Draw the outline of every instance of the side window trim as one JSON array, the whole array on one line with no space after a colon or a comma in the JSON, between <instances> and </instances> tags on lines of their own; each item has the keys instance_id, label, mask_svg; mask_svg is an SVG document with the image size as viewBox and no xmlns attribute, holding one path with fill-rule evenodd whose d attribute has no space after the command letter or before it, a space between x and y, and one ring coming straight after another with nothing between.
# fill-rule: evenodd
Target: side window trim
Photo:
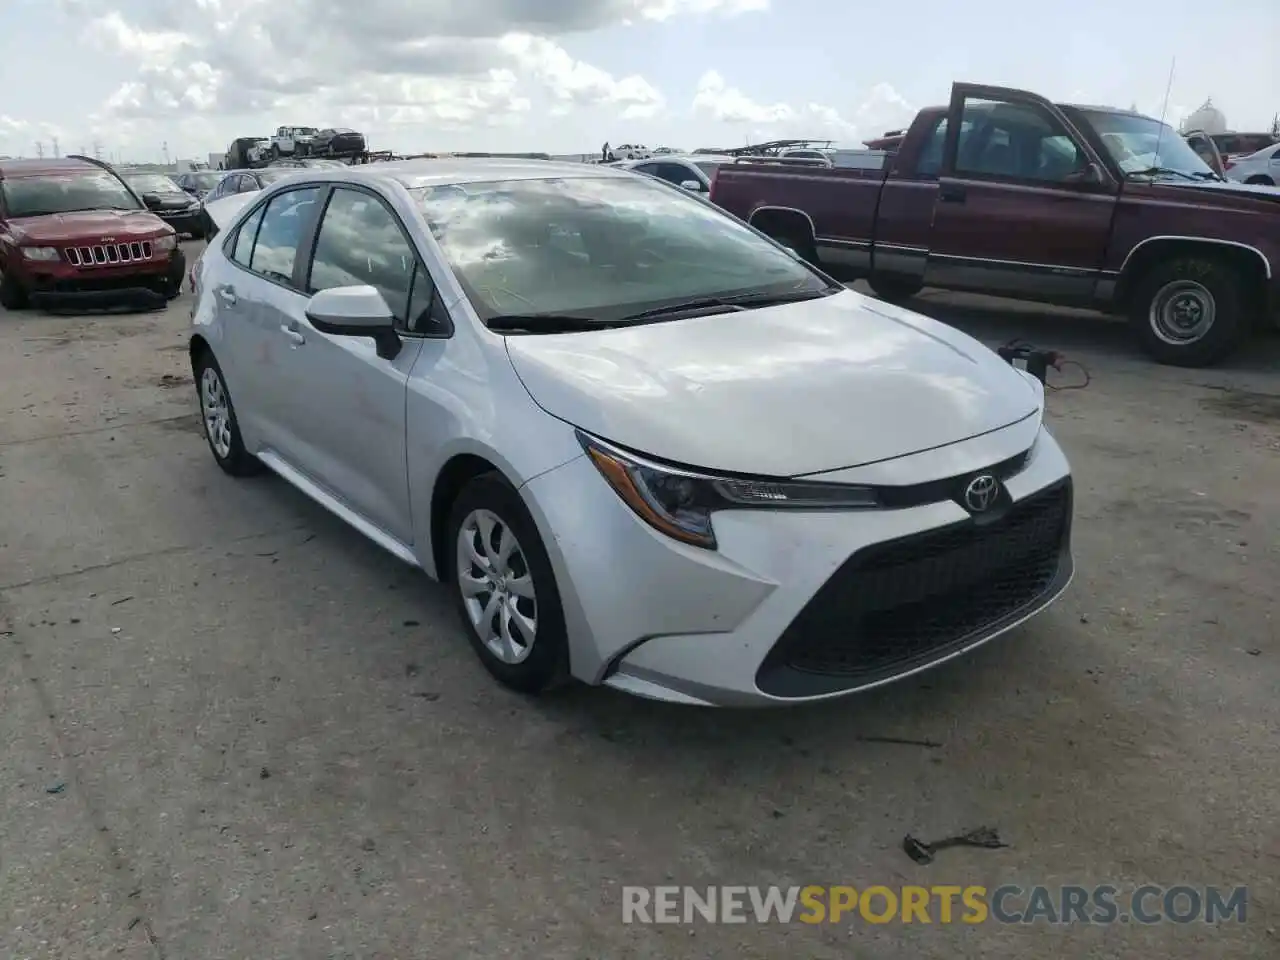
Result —
<instances>
[{"instance_id":1,"label":"side window trim","mask_svg":"<svg viewBox=\"0 0 1280 960\"><path fill-rule=\"evenodd\" d=\"M300 282L299 290L305 296L311 296L311 275L321 227L330 202L339 189L366 194L383 207L392 219L415 260L415 271L411 279L409 293L406 304L412 301L413 291L417 281L417 270L422 270L433 285L432 302L439 296L439 284L413 240L399 214L379 192L363 184L342 182L328 184L329 190L317 204L318 210L317 215L311 225L305 261L305 268L298 278ZM454 326L451 317L441 303L442 311L448 318L447 329L437 332L411 331L397 327L397 331L401 336L431 339L447 339L453 336ZM406 316L405 327L410 322Z\"/></svg>"},{"instance_id":2,"label":"side window trim","mask_svg":"<svg viewBox=\"0 0 1280 960\"><path fill-rule=\"evenodd\" d=\"M278 197L301 190L319 189L320 193L313 205L320 208L329 184L321 182L291 184L289 188L252 204L235 229L229 233L222 246L222 252L229 263L251 275L305 297L309 296L300 282L300 268L303 263L309 271L310 258L302 255L305 250L312 249L320 220L318 212L314 210L299 239L295 255L291 282L286 283L251 268L235 259L235 246L242 228L261 210L263 215L258 221L255 231L253 243L249 250L250 263L256 248L257 240L270 202Z\"/></svg>"}]
</instances>

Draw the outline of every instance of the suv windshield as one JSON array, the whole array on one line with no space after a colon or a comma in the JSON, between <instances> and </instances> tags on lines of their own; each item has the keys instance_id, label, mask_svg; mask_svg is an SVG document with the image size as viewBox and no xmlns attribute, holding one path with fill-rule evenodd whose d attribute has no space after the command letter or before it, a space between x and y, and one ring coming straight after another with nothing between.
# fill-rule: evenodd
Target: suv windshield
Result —
<instances>
[{"instance_id":1,"label":"suv windshield","mask_svg":"<svg viewBox=\"0 0 1280 960\"><path fill-rule=\"evenodd\" d=\"M93 170L44 175L3 180L0 185L8 215L15 218L84 211L113 209L124 210L143 210L138 200L118 178L107 171Z\"/></svg>"},{"instance_id":2,"label":"suv windshield","mask_svg":"<svg viewBox=\"0 0 1280 960\"><path fill-rule=\"evenodd\" d=\"M1087 120L1096 130L1111 156L1126 174L1158 169L1196 179L1219 179L1217 175L1173 128L1156 120L1140 116L1100 111L1082 111Z\"/></svg>"},{"instance_id":3,"label":"suv windshield","mask_svg":"<svg viewBox=\"0 0 1280 960\"><path fill-rule=\"evenodd\" d=\"M574 317L606 323L633 318L636 314L686 302L728 298L819 296L828 291L828 283L793 257L717 209L667 185L640 178L573 177L560 180L518 180L419 188L412 191L445 255L477 312L485 322L499 316Z\"/></svg>"},{"instance_id":4,"label":"suv windshield","mask_svg":"<svg viewBox=\"0 0 1280 960\"><path fill-rule=\"evenodd\" d=\"M179 189L175 183L167 177L157 174L144 174L125 177L130 186L137 194L152 193L168 193L177 192Z\"/></svg>"}]
</instances>

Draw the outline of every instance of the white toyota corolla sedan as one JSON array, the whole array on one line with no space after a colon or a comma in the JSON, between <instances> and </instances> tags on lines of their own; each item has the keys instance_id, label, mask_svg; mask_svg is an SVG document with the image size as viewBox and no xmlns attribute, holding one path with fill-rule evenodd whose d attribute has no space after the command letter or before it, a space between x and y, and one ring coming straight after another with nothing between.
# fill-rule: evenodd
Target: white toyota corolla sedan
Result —
<instances>
[{"instance_id":1,"label":"white toyota corolla sedan","mask_svg":"<svg viewBox=\"0 0 1280 960\"><path fill-rule=\"evenodd\" d=\"M220 468L237 477L268 467L400 559L448 583L467 634L488 671L514 689L535 693L567 677L668 701L709 705L780 704L829 698L884 684L963 654L1044 610L1071 579L1072 486L1065 456L1043 425L1044 389L976 341L942 324L843 288L741 222L676 187L601 165L439 159L307 172L266 189L229 218L196 267L190 351L209 446Z\"/></svg>"}]
</instances>

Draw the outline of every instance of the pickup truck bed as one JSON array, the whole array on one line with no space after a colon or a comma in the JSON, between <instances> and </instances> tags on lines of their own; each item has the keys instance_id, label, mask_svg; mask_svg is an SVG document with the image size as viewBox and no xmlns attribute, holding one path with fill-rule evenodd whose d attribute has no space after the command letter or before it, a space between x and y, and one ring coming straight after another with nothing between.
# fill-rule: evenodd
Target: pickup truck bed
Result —
<instances>
[{"instance_id":1,"label":"pickup truck bed","mask_svg":"<svg viewBox=\"0 0 1280 960\"><path fill-rule=\"evenodd\" d=\"M1143 347L1160 362L1189 366L1212 364L1237 349L1280 303L1280 190L1224 182L1170 127L1130 111L1056 105L1030 92L957 83L948 106L922 109L883 170L730 163L718 169L710 199L841 280L866 278L878 295L893 301L907 298L927 286L1128 313Z\"/></svg>"}]
</instances>

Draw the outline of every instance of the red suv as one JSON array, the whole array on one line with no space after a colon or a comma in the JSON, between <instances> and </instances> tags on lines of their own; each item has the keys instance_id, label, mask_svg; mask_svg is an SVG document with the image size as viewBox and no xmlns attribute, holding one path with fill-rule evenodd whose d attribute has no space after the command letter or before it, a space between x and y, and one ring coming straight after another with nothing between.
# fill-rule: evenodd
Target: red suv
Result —
<instances>
[{"instance_id":1,"label":"red suv","mask_svg":"<svg viewBox=\"0 0 1280 960\"><path fill-rule=\"evenodd\" d=\"M0 161L0 306L13 310L29 305L54 308L159 307L180 293L186 263L173 228L154 215L109 165L84 156L54 159Z\"/></svg>"}]
</instances>

